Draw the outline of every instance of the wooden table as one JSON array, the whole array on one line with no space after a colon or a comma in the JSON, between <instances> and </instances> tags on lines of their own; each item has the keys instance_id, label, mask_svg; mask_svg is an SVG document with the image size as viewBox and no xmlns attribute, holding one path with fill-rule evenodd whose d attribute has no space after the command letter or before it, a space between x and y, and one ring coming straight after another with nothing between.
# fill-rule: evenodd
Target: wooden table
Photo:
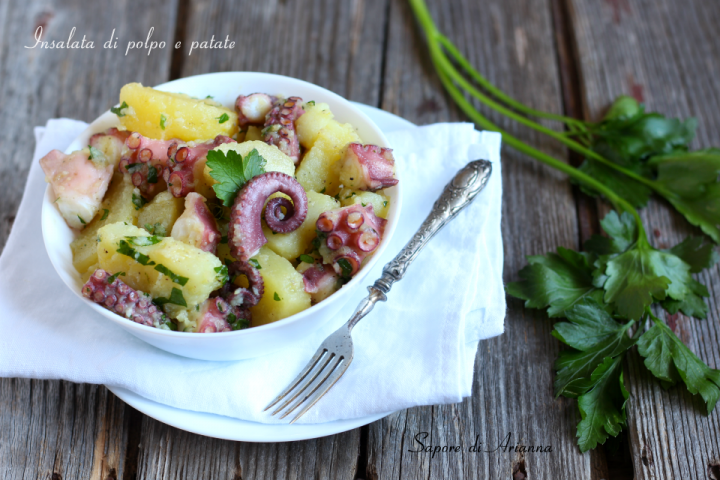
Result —
<instances>
[{"instance_id":1,"label":"wooden table","mask_svg":"<svg viewBox=\"0 0 720 480\"><path fill-rule=\"evenodd\" d=\"M222 441L183 432L155 421L121 402L103 386L20 379L0 379L0 477L7 479L146 478L290 479L322 478L545 479L580 478L720 478L720 407L710 417L703 414L702 402L680 387L665 391L648 374L634 352L624 367L630 393L627 434L616 445L581 454L575 444L575 427L579 417L575 402L552 398L552 366L560 345L550 334L552 323L544 314L524 309L520 301L509 299L505 335L480 343L473 396L460 404L422 407L399 412L365 427L331 437L293 443L257 444ZM32 127L61 116L90 121L113 104L123 83L138 81L149 86L183 76L230 70L274 72L314 82L352 100L383 108L418 124L466 120L442 90L408 5L404 0L267 0L263 1L177 0L100 2L72 0L0 1L0 218L0 247L5 243L19 204L34 145ZM492 82L535 108L595 119L615 96L626 92L643 99L650 109L681 117L698 116L700 128L695 146L720 146L720 5L710 0L427 0L438 25ZM606 207L582 195L563 176L507 148L503 152L505 281L515 280L527 254L544 253L560 245L576 249L594 231ZM711 291L709 320L700 321L678 316L674 330L710 367L720 368L719 275L717 266L701 278ZM653 202L643 212L657 245L672 245L694 230L664 204ZM497 444L511 431L511 443L553 445L552 453L467 453L477 435L484 444ZM44 26L45 40L65 40L73 26L77 37L95 41L95 50L31 50L37 26ZM578 161L552 141L491 115L502 127L558 157ZM433 445L465 445L465 453L435 455L410 453L415 433L429 431ZM144 41L151 26L155 41L183 42L184 48L123 52L127 40ZM188 57L187 44L212 37L235 40L234 50L196 50ZM100 48L114 28L119 50Z\"/></svg>"}]
</instances>

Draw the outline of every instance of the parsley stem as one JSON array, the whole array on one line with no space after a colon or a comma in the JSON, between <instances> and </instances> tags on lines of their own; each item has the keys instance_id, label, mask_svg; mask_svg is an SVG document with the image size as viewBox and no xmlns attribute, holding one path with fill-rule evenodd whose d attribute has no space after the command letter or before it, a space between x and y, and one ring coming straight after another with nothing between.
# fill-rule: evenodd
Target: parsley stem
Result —
<instances>
[{"instance_id":1,"label":"parsley stem","mask_svg":"<svg viewBox=\"0 0 720 480\"><path fill-rule=\"evenodd\" d=\"M534 123L497 104L483 95L466 82L442 53L442 49L437 40L440 35L425 5L423 0L409 0L414 11L426 34L432 61L445 88L461 109L477 124L483 128L501 133L504 142L515 149L564 173L604 195L617 211L628 211L635 219L638 227L638 244L643 245L649 245L642 221L636 209L628 202L608 187L585 173L530 146L501 129L480 113L464 96L454 82L471 89L481 96L481 101L501 113L522 123ZM554 135L558 132L546 129Z\"/></svg>"}]
</instances>

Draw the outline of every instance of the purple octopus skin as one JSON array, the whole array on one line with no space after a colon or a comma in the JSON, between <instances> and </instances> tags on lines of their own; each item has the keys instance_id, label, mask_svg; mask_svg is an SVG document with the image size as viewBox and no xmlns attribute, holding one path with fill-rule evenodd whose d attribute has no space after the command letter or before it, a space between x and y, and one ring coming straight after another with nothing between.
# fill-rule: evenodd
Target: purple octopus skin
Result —
<instances>
[{"instance_id":1,"label":"purple octopus skin","mask_svg":"<svg viewBox=\"0 0 720 480\"><path fill-rule=\"evenodd\" d=\"M264 141L269 144L277 147L297 164L300 159L300 146L295 127L295 122L301 115L305 113L302 107L302 98L298 97L291 97L285 100L281 99L275 103L265 119L265 128L263 129Z\"/></svg>"},{"instance_id":2,"label":"purple octopus skin","mask_svg":"<svg viewBox=\"0 0 720 480\"><path fill-rule=\"evenodd\" d=\"M163 181L168 184L168 189L175 197L183 197L195 189L195 181L194 168L197 161L206 157L208 151L224 143L235 143L232 138L219 134L214 140L190 146L178 139L164 140L156 140L147 138L136 132L132 132L125 141L126 148L118 166L121 172L131 174L133 185L139 188L142 195L147 198L151 198L164 189Z\"/></svg>"},{"instance_id":3,"label":"purple octopus skin","mask_svg":"<svg viewBox=\"0 0 720 480\"><path fill-rule=\"evenodd\" d=\"M195 191L196 182L195 175L195 166L198 161L206 158L208 152L213 149L222 144L229 143L237 143L231 138L224 135L218 135L214 140L198 144L192 147L182 143L176 142L172 143L168 148L167 153L168 156L167 165L163 172L163 177L167 183L168 189L174 197L184 197L189 193Z\"/></svg>"},{"instance_id":4,"label":"purple octopus skin","mask_svg":"<svg viewBox=\"0 0 720 480\"><path fill-rule=\"evenodd\" d=\"M204 333L228 332L233 330L230 321L237 321L237 319L246 319L248 326L251 319L250 312L246 309L237 308L232 306L221 297L214 297L206 300L200 308L200 316L198 320L197 333Z\"/></svg>"},{"instance_id":5,"label":"purple octopus skin","mask_svg":"<svg viewBox=\"0 0 720 480\"><path fill-rule=\"evenodd\" d=\"M323 257L324 262L332 265L336 273L340 274L344 273L339 261L344 258L351 267L350 275L357 273L363 260L375 250L381 241L387 221L375 215L372 204L364 207L360 204L355 204L350 206L323 212L319 217L316 223L317 229L325 234L325 241L320 248L320 253Z\"/></svg>"},{"instance_id":6,"label":"purple octopus skin","mask_svg":"<svg viewBox=\"0 0 720 480\"><path fill-rule=\"evenodd\" d=\"M311 266L302 272L303 276L304 290L311 295L313 303L317 303L323 300L332 294L337 288L339 277L331 265L315 263Z\"/></svg>"},{"instance_id":7,"label":"purple octopus skin","mask_svg":"<svg viewBox=\"0 0 720 480\"><path fill-rule=\"evenodd\" d=\"M81 290L83 296L100 305L139 324L159 328L168 323L169 319L152 301L150 296L142 292L138 292L130 287L117 277L113 279L109 273L102 269L96 269Z\"/></svg>"},{"instance_id":8,"label":"purple octopus skin","mask_svg":"<svg viewBox=\"0 0 720 480\"><path fill-rule=\"evenodd\" d=\"M264 281L257 268L253 266L247 261L236 261L228 266L228 273L231 280L224 285L220 290L220 297L227 301L232 307L237 308L248 309L258 304L264 293ZM233 283L233 279L239 275L244 275L248 281L248 288L239 287Z\"/></svg>"},{"instance_id":9,"label":"purple octopus skin","mask_svg":"<svg viewBox=\"0 0 720 480\"><path fill-rule=\"evenodd\" d=\"M267 115L270 111L278 98L264 93L254 93L249 95L239 95L236 100L235 105L235 109L238 115L238 125L241 129L245 129L249 124L262 124L265 120Z\"/></svg>"},{"instance_id":10,"label":"purple octopus skin","mask_svg":"<svg viewBox=\"0 0 720 480\"><path fill-rule=\"evenodd\" d=\"M350 143L342 160L338 164L341 174L341 182L347 187L360 190L373 191L396 185L398 181L394 176L394 158L392 154L392 149L379 147L374 145L362 145L358 143Z\"/></svg>"},{"instance_id":11,"label":"purple octopus skin","mask_svg":"<svg viewBox=\"0 0 720 480\"><path fill-rule=\"evenodd\" d=\"M261 218L264 205L270 195L277 192L281 192L289 196L292 201L292 208L288 208L286 213L281 219L281 210L278 206L278 202L270 202L265 210L265 220L272 231L279 233L288 233L298 228L306 218L308 205L307 196L302 186L292 176L279 172L267 172L251 179L238 194L231 210L228 237L232 256L237 259L246 261L256 254L267 241L262 230Z\"/></svg>"}]
</instances>

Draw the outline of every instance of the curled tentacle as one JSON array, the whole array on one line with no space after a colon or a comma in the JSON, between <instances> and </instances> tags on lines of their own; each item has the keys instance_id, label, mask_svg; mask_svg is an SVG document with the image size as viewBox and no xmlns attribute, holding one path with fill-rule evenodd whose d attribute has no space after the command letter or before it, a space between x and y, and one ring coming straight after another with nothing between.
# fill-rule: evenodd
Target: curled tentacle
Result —
<instances>
[{"instance_id":1,"label":"curled tentacle","mask_svg":"<svg viewBox=\"0 0 720 480\"><path fill-rule=\"evenodd\" d=\"M268 201L265 210L265 218L266 222L272 231L279 233L287 233L297 228L293 222L292 227L285 221L294 217L295 210L293 205L287 198L277 197ZM286 211L283 213L282 207Z\"/></svg>"},{"instance_id":2,"label":"curled tentacle","mask_svg":"<svg viewBox=\"0 0 720 480\"><path fill-rule=\"evenodd\" d=\"M237 97L235 104L235 109L238 114L238 125L242 130L250 124L260 124L264 122L267 115L270 111L278 98L264 93L254 93L246 96L242 95Z\"/></svg>"},{"instance_id":3,"label":"curled tentacle","mask_svg":"<svg viewBox=\"0 0 720 480\"><path fill-rule=\"evenodd\" d=\"M273 216L283 203L273 202L270 211L266 211L266 216L271 218L279 232L286 233L297 229L306 218L308 205L307 197L303 188L292 176L279 172L268 172L255 177L248 182L239 193L232 208L228 236L232 256L238 259L246 261L256 254L267 241L262 230L261 219L262 210L269 196L277 192L285 193L292 199L292 215L287 215L281 220Z\"/></svg>"},{"instance_id":4,"label":"curled tentacle","mask_svg":"<svg viewBox=\"0 0 720 480\"><path fill-rule=\"evenodd\" d=\"M102 269L97 269L83 286L81 291L83 296L111 311L115 312L137 323L158 328L169 328L169 319L152 301L150 296L142 292L138 292L127 285L118 278L113 278L109 273Z\"/></svg>"},{"instance_id":5,"label":"curled tentacle","mask_svg":"<svg viewBox=\"0 0 720 480\"><path fill-rule=\"evenodd\" d=\"M264 141L269 144L277 146L280 150L291 158L296 164L299 162L300 148L299 140L297 136L294 122L305 112L302 108L302 98L298 97L291 97L285 100L280 100L275 103L267 115L265 121L265 127L263 130Z\"/></svg>"},{"instance_id":6,"label":"curled tentacle","mask_svg":"<svg viewBox=\"0 0 720 480\"><path fill-rule=\"evenodd\" d=\"M240 308L247 309L258 304L264 293L264 281L258 270L247 261L237 261L228 266L228 270L230 281L225 284L220 291L220 296L226 300L231 306ZM233 283L234 278L239 275L244 275L248 281L248 288L239 287Z\"/></svg>"},{"instance_id":7,"label":"curled tentacle","mask_svg":"<svg viewBox=\"0 0 720 480\"><path fill-rule=\"evenodd\" d=\"M355 274L359 269L363 260L376 250L382 238L387 221L375 215L372 204L364 207L359 204L355 204L347 207L326 211L321 214L316 223L317 229L322 232L325 240L320 247L320 253L326 263L333 265L336 273L346 276Z\"/></svg>"}]
</instances>

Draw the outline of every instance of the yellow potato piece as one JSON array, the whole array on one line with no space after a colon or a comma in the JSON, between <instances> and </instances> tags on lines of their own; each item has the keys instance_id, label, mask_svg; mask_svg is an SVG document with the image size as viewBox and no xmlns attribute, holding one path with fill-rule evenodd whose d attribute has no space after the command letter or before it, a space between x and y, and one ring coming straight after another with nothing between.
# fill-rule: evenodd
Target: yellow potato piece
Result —
<instances>
[{"instance_id":1,"label":"yellow potato piece","mask_svg":"<svg viewBox=\"0 0 720 480\"><path fill-rule=\"evenodd\" d=\"M374 213L379 217L386 219L390 206L390 198L379 192L360 191L358 190L343 189L339 195L341 203L343 207L355 204L361 204L365 206L372 204L373 205Z\"/></svg>"},{"instance_id":2,"label":"yellow potato piece","mask_svg":"<svg viewBox=\"0 0 720 480\"><path fill-rule=\"evenodd\" d=\"M149 233L164 236L169 236L175 222L184 211L184 198L176 198L168 191L164 191L155 196L150 202L140 209L138 217L137 225L146 229Z\"/></svg>"},{"instance_id":3,"label":"yellow potato piece","mask_svg":"<svg viewBox=\"0 0 720 480\"><path fill-rule=\"evenodd\" d=\"M348 144L352 142L362 142L354 128L349 124L341 124L334 120L330 120L325 127L321 129L317 139L310 150L306 153L296 172L296 178L306 191L314 191L334 195L339 192L340 186L338 175L333 166L343 155Z\"/></svg>"},{"instance_id":4,"label":"yellow potato piece","mask_svg":"<svg viewBox=\"0 0 720 480\"><path fill-rule=\"evenodd\" d=\"M339 208L339 203L332 197L312 191L307 191L308 205L308 212L306 218L299 228L287 234L274 234L266 224L263 224L263 231L268 242L267 246L277 254L289 260L294 260L302 254L306 252L310 246L312 241L316 236L316 222L321 213L335 208Z\"/></svg>"},{"instance_id":5,"label":"yellow potato piece","mask_svg":"<svg viewBox=\"0 0 720 480\"><path fill-rule=\"evenodd\" d=\"M118 119L127 130L138 132L146 137L163 140L177 138L186 141L204 141L212 139L221 134L231 136L238 132L237 115L234 111L217 105L207 100L195 99L183 94L164 92L143 86L138 83L125 84L120 93L120 104L126 103L129 107L122 111L126 114ZM224 118L228 119L220 123Z\"/></svg>"},{"instance_id":6,"label":"yellow potato piece","mask_svg":"<svg viewBox=\"0 0 720 480\"><path fill-rule=\"evenodd\" d=\"M80 233L70 245L73 256L73 264L77 271L84 275L92 266L98 262L97 249L97 231L105 225L118 222L126 222L130 224L137 224L138 212L132 202L133 186L129 176L124 176L120 172L115 172L98 212L94 218Z\"/></svg>"},{"instance_id":7,"label":"yellow potato piece","mask_svg":"<svg viewBox=\"0 0 720 480\"><path fill-rule=\"evenodd\" d=\"M207 299L211 293L222 285L218 274L222 266L220 260L212 254L166 236L156 245L142 246L129 245L135 251L148 256L151 264L144 265L130 256L122 254L117 251L121 240L129 241L127 237L145 237L150 236L144 229L121 223L113 223L105 226L98 231L99 240L98 249L99 266L110 273L125 272L120 278L132 288L148 293L154 298L162 297L169 298L174 287L180 290L187 304L187 310L195 309ZM166 267L174 274L188 279L184 286L174 281L168 276L155 269L159 265ZM186 308L171 304L165 304L165 311L174 318L187 313Z\"/></svg>"},{"instance_id":8,"label":"yellow potato piece","mask_svg":"<svg viewBox=\"0 0 720 480\"><path fill-rule=\"evenodd\" d=\"M260 266L259 272L264 279L264 294L259 303L251 308L252 320L251 326L256 326L271 323L283 319L311 307L311 297L304 289L304 284L302 274L298 273L289 261L275 253L267 247L263 247L254 258Z\"/></svg>"},{"instance_id":9,"label":"yellow potato piece","mask_svg":"<svg viewBox=\"0 0 720 480\"><path fill-rule=\"evenodd\" d=\"M306 103L303 106L305 113L295 121L296 130L299 141L302 146L309 149L313 146L320 132L334 117L327 103L318 103L314 104Z\"/></svg>"}]
</instances>

